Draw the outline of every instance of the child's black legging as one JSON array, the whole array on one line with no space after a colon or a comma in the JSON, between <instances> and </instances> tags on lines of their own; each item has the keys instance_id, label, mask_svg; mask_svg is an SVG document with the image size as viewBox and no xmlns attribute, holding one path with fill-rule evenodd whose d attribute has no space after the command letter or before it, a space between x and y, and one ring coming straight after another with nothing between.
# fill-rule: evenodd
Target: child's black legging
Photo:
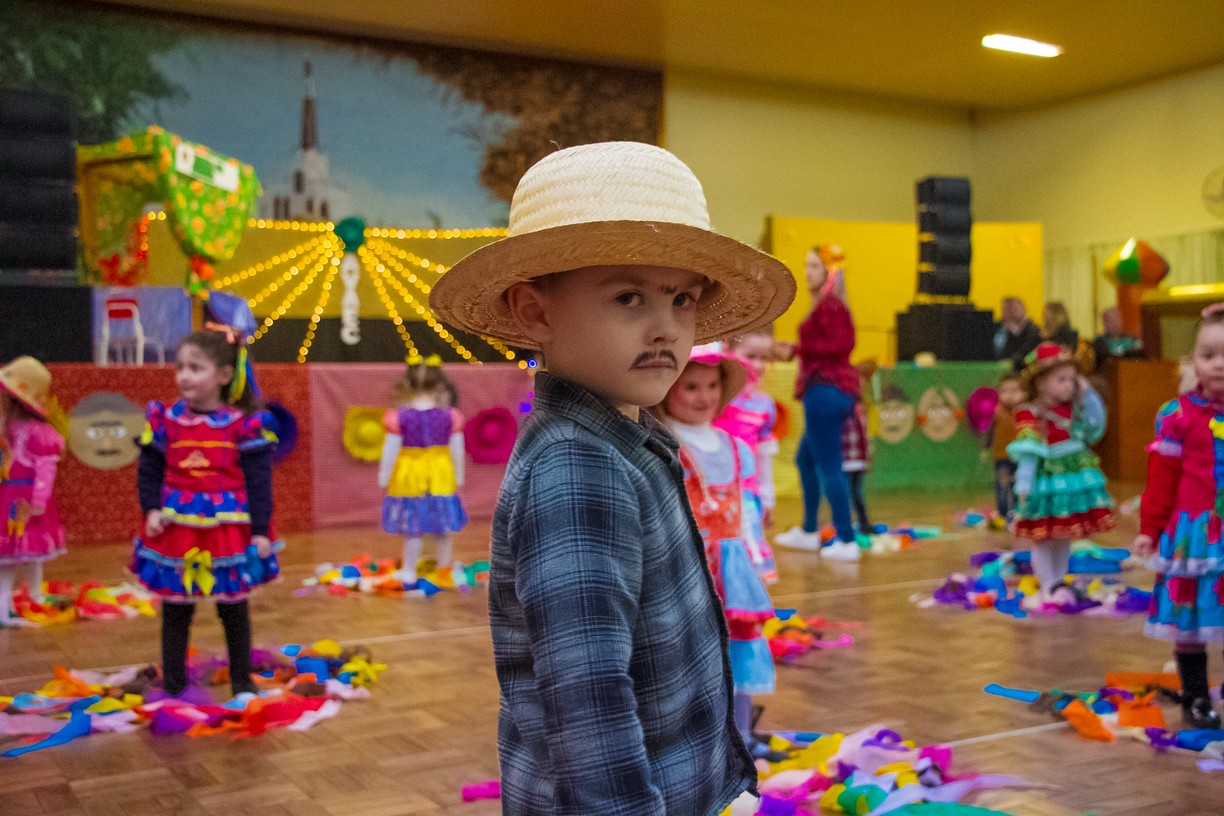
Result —
<instances>
[{"instance_id":1,"label":"child's black legging","mask_svg":"<svg viewBox=\"0 0 1224 816\"><path fill-rule=\"evenodd\" d=\"M1192 699L1209 697L1210 692L1208 674L1208 663L1205 643L1180 641L1174 643L1174 651L1182 684L1183 704L1188 704ZM1221 688L1224 695L1224 683Z\"/></svg>"},{"instance_id":2,"label":"child's black legging","mask_svg":"<svg viewBox=\"0 0 1224 816\"><path fill-rule=\"evenodd\" d=\"M868 517L863 491L864 487L865 471L852 471L846 473L849 485L849 489L852 506L859 522L859 530L869 536L872 532L872 526Z\"/></svg>"},{"instance_id":3,"label":"child's black legging","mask_svg":"<svg viewBox=\"0 0 1224 816\"><path fill-rule=\"evenodd\" d=\"M180 695L188 685L186 661L191 625L195 610L195 603L163 603L162 640L163 687L167 694ZM234 602L217 602L216 606L226 639L232 690L235 695L256 690L251 678L251 630L248 600Z\"/></svg>"}]
</instances>

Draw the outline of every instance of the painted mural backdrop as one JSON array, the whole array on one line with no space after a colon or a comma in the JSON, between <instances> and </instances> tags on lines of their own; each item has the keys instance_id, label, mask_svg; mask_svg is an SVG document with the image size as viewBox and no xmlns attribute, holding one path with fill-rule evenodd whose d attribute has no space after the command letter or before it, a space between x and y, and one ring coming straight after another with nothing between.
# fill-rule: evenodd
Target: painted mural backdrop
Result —
<instances>
[{"instance_id":1,"label":"painted mural backdrop","mask_svg":"<svg viewBox=\"0 0 1224 816\"><path fill-rule=\"evenodd\" d=\"M442 229L504 226L511 194L523 170L556 147L610 139L658 141L662 95L662 74L411 44L382 46L126 12L86 5L7 0L0 4L0 86L34 87L68 93L75 102L82 144L104 143L156 126L253 166L263 186L261 217L331 221L358 214L369 225Z\"/></svg>"}]
</instances>

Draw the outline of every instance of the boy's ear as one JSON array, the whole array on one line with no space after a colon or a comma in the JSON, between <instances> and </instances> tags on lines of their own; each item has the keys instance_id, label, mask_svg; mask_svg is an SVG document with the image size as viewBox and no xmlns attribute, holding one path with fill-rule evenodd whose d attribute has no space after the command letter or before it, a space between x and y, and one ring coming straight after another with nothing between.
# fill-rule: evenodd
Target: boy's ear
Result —
<instances>
[{"instance_id":1,"label":"boy's ear","mask_svg":"<svg viewBox=\"0 0 1224 816\"><path fill-rule=\"evenodd\" d=\"M531 281L513 284L506 292L505 296L510 312L521 329L538 345L543 346L552 339L552 327L550 321L548 295Z\"/></svg>"}]
</instances>

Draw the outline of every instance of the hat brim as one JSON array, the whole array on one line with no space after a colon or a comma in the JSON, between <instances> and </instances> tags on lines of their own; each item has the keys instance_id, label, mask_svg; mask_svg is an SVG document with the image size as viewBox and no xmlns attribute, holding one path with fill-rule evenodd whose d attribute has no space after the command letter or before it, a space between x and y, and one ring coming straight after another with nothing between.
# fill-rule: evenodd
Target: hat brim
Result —
<instances>
[{"instance_id":1,"label":"hat brim","mask_svg":"<svg viewBox=\"0 0 1224 816\"><path fill-rule=\"evenodd\" d=\"M513 284L556 273L603 265L654 266L692 271L713 281L698 303L695 345L759 329L785 313L796 293L795 278L782 262L746 244L704 229L676 223L632 221L607 221L565 225L509 237L475 250L440 277L430 293L430 307L443 322L520 347L534 349L539 346L523 332L511 314L503 294Z\"/></svg>"},{"instance_id":2,"label":"hat brim","mask_svg":"<svg viewBox=\"0 0 1224 816\"><path fill-rule=\"evenodd\" d=\"M17 401L40 418L45 419L49 419L49 409L44 406L40 406L34 403L8 386L4 379L0 377L0 389L6 394Z\"/></svg>"},{"instance_id":3,"label":"hat brim","mask_svg":"<svg viewBox=\"0 0 1224 816\"><path fill-rule=\"evenodd\" d=\"M1079 359L1068 351L1058 356L1037 361L1026 366L1020 373L1021 380L1026 384L1030 384L1037 378L1051 371L1056 368L1069 365L1075 368L1077 373L1084 374L1084 369Z\"/></svg>"}]
</instances>

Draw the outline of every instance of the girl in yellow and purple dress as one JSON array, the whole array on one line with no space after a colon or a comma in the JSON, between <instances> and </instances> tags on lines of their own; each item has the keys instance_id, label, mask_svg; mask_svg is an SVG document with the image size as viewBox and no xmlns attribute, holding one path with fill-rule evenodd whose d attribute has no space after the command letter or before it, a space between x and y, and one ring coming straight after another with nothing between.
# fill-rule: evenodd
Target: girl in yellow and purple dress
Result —
<instances>
[{"instance_id":1,"label":"girl in yellow and purple dress","mask_svg":"<svg viewBox=\"0 0 1224 816\"><path fill-rule=\"evenodd\" d=\"M397 386L399 407L387 411L384 422L387 433L379 475L379 485L387 490L382 509L382 530L404 537L400 579L407 584L415 583L425 535L436 540L436 564L445 567L451 566L453 550L452 536L463 529L469 519L456 492L463 482L465 458L462 415L451 404L454 390L442 370L440 358L435 355L427 359L416 356L409 359L405 376Z\"/></svg>"}]
</instances>

